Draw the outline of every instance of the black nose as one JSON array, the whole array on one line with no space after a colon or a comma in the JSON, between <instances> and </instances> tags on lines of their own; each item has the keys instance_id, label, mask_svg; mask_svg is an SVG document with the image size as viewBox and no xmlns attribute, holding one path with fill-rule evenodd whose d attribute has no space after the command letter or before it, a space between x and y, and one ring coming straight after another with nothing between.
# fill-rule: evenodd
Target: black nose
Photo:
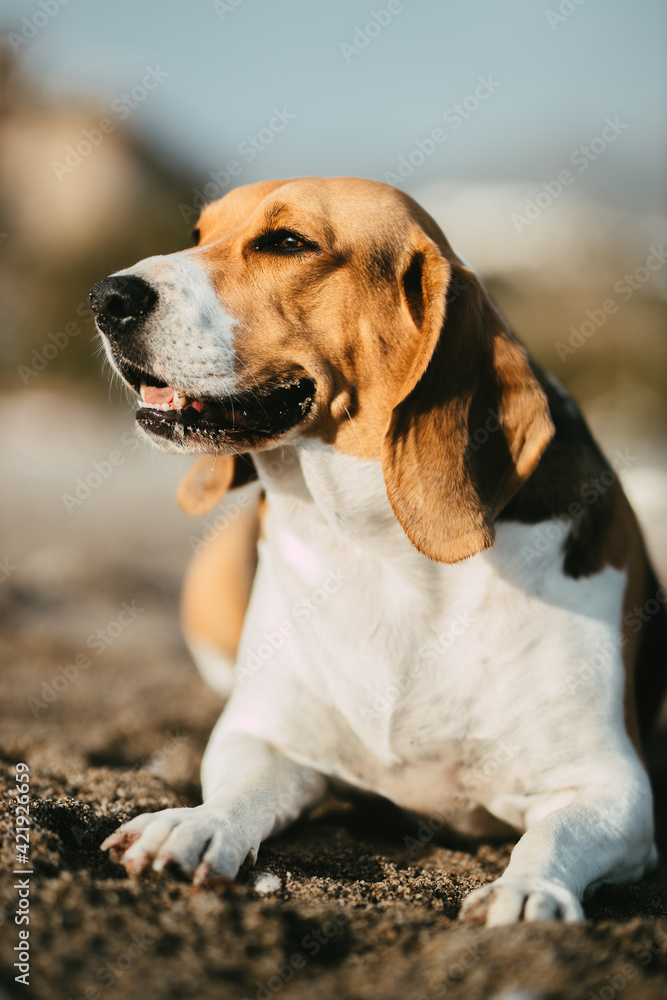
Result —
<instances>
[{"instance_id":1,"label":"black nose","mask_svg":"<svg viewBox=\"0 0 667 1000\"><path fill-rule=\"evenodd\" d=\"M154 309L158 298L156 291L142 278L132 275L118 275L106 278L96 284L90 292L91 306L97 317L100 328L112 340L134 333L140 321L144 320Z\"/></svg>"}]
</instances>

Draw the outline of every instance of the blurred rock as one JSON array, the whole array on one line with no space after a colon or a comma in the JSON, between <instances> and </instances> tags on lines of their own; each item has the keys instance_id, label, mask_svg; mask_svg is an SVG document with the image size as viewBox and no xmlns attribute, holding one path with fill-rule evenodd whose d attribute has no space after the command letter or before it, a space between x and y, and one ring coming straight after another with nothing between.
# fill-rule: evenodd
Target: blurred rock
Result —
<instances>
[{"instance_id":1,"label":"blurred rock","mask_svg":"<svg viewBox=\"0 0 667 1000\"><path fill-rule=\"evenodd\" d=\"M0 372L12 382L25 385L41 376L40 361L32 354L33 348L45 356L50 373L69 372L83 375L100 374L100 361L94 356L92 316L87 303L90 286L105 275L150 254L170 252L188 244L187 228L177 206L192 199L191 182L164 163L158 153L145 146L108 107L72 102L52 101L24 76L7 48L0 51L0 321L4 334L0 348ZM34 375L16 369L19 365L35 369Z\"/></svg>"}]
</instances>

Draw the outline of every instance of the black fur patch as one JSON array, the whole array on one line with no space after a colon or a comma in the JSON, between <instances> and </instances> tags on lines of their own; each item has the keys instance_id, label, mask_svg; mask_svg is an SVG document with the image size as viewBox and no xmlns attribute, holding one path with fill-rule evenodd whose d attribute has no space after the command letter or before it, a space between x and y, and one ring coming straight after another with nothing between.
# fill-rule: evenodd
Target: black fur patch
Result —
<instances>
[{"instance_id":1,"label":"black fur patch","mask_svg":"<svg viewBox=\"0 0 667 1000\"><path fill-rule=\"evenodd\" d=\"M564 573L576 579L591 575L602 568L603 552L612 520L617 473L601 452L576 404L556 389L540 372L535 372L547 396L552 420L555 426L555 435L543 455L536 469L498 516L497 520L532 524L557 518L568 527L564 544Z\"/></svg>"}]
</instances>

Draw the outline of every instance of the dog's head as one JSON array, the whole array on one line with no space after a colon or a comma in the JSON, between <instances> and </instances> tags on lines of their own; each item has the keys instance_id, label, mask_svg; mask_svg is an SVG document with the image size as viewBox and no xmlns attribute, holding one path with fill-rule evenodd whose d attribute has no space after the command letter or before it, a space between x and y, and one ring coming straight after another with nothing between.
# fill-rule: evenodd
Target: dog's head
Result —
<instances>
[{"instance_id":1,"label":"dog's head","mask_svg":"<svg viewBox=\"0 0 667 1000\"><path fill-rule=\"evenodd\" d=\"M493 519L535 467L553 432L545 397L520 346L513 338L476 275L458 259L434 221L407 195L382 183L348 178L308 179L258 183L237 189L204 209L194 234L198 245L182 252L149 258L96 284L90 296L112 365L141 397L136 421L146 435L171 449L227 456L231 483L233 456L304 437L316 437L344 453L381 461L390 503L413 545L434 559L452 563L491 546L494 536Z\"/></svg>"}]
</instances>

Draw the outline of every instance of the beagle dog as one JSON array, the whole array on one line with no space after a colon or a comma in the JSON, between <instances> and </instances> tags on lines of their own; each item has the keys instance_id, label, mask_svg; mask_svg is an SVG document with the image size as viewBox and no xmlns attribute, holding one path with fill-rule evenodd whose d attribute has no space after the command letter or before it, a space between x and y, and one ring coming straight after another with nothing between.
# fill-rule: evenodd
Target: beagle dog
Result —
<instances>
[{"instance_id":1,"label":"beagle dog","mask_svg":"<svg viewBox=\"0 0 667 1000\"><path fill-rule=\"evenodd\" d=\"M233 876L264 840L321 801L329 784L383 796L427 824L470 838L520 835L504 875L467 895L462 916L491 925L543 919L582 920L582 899L602 884L636 881L656 865L651 790L640 745L656 714L666 679L664 600L618 477L622 456L606 460L566 391L529 359L474 271L457 256L434 221L406 194L381 183L351 178L309 178L244 185L203 209L192 249L146 259L95 284L90 298L111 364L140 397L136 420L142 434L163 448L201 456L181 489L181 502L193 512L210 510L230 488L246 487L228 498L222 526L196 556L185 583L185 632L206 680L229 696L202 763L203 805L138 815L102 844L133 874L177 865L198 883Z\"/></svg>"}]
</instances>

